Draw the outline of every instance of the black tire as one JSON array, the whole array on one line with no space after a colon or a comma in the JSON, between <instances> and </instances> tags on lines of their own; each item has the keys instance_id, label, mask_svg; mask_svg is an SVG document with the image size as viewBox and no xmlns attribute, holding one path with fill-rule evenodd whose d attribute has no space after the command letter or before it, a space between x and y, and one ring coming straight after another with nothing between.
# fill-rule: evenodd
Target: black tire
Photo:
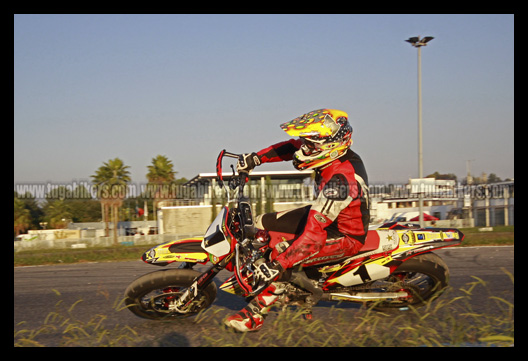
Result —
<instances>
[{"instance_id":1,"label":"black tire","mask_svg":"<svg viewBox=\"0 0 528 361\"><path fill-rule=\"evenodd\" d=\"M426 253L414 257L404 262L385 280L393 284L386 289L387 292L402 290L407 291L410 296L406 298L380 302L373 305L376 310L385 311L404 308L410 306L417 307L422 306L429 301L441 295L447 286L449 279L449 270L443 259L434 253Z\"/></svg>"},{"instance_id":2,"label":"black tire","mask_svg":"<svg viewBox=\"0 0 528 361\"><path fill-rule=\"evenodd\" d=\"M183 293L201 273L193 270L185 269L169 269L157 271L141 276L130 284L125 291L125 303L131 312L140 317L155 320L186 317L194 315L200 311L209 307L215 300L217 291L215 283L211 282L201 293L193 303L191 312L181 313L171 311L168 306L170 302Z\"/></svg>"}]
</instances>

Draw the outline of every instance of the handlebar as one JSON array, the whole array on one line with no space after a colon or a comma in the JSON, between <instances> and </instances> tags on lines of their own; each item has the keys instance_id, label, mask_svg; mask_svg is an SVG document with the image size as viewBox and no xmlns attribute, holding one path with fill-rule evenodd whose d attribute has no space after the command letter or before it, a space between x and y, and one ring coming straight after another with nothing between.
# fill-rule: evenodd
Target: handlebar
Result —
<instances>
[{"instance_id":1,"label":"handlebar","mask_svg":"<svg viewBox=\"0 0 528 361\"><path fill-rule=\"evenodd\" d=\"M242 155L237 154L228 152L224 148L220 153L217 158L216 166L217 180L220 186L220 187L224 187L224 182L222 168L222 161L224 157L228 157L233 158L238 160L242 159ZM235 189L238 185L242 194L244 186L248 181L248 172L240 172L238 178L235 178L235 168L231 165L233 173L231 180L229 181L229 185L231 189Z\"/></svg>"},{"instance_id":2,"label":"handlebar","mask_svg":"<svg viewBox=\"0 0 528 361\"><path fill-rule=\"evenodd\" d=\"M244 238L247 236L253 236L255 232L253 217L249 198L245 196L243 191L245 185L249 180L249 176L248 172L239 172L238 177L235 174L235 169L231 165L233 172L232 178L229 181L229 187L234 190L238 187L239 188L237 202L238 213L240 217L241 225L243 230ZM222 172L222 161L224 157L234 158L238 160L243 159L241 155L228 152L224 149L220 153L217 159L216 167L217 175L217 180L221 188L224 187L224 182ZM228 200L229 202L229 191L228 193Z\"/></svg>"}]
</instances>

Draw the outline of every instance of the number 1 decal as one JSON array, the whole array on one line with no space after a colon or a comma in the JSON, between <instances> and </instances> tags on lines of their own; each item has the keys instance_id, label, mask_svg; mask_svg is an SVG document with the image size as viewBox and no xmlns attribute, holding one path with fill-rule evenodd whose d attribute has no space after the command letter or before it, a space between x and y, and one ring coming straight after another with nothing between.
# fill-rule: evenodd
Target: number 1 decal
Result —
<instances>
[{"instance_id":1,"label":"number 1 decal","mask_svg":"<svg viewBox=\"0 0 528 361\"><path fill-rule=\"evenodd\" d=\"M371 280L370 276L365 265L361 265L353 274L353 275L361 277L362 282L367 282Z\"/></svg>"}]
</instances>

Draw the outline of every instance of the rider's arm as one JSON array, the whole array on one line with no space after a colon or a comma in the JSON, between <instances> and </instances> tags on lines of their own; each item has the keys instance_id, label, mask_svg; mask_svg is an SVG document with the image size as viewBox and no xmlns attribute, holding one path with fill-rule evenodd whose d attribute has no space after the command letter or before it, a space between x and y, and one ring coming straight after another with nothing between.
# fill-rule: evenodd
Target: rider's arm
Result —
<instances>
[{"instance_id":1,"label":"rider's arm","mask_svg":"<svg viewBox=\"0 0 528 361\"><path fill-rule=\"evenodd\" d=\"M290 139L290 140L277 143L261 150L257 153L262 163L284 161L288 161L293 159L293 154L301 147L302 143L302 139Z\"/></svg>"},{"instance_id":2,"label":"rider's arm","mask_svg":"<svg viewBox=\"0 0 528 361\"><path fill-rule=\"evenodd\" d=\"M275 162L293 160L293 155L300 147L303 142L299 139L289 139L291 140L278 143L263 149L256 153L247 153L241 155L237 164L237 170L239 171L251 172L255 167L268 162Z\"/></svg>"}]
</instances>

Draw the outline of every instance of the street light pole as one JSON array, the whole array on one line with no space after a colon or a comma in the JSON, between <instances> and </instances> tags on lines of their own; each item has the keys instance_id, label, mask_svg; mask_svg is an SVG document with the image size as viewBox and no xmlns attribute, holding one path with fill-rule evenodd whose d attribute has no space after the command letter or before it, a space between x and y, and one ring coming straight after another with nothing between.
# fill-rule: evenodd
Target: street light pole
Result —
<instances>
[{"instance_id":1,"label":"street light pole","mask_svg":"<svg viewBox=\"0 0 528 361\"><path fill-rule=\"evenodd\" d=\"M423 180L423 154L422 131L422 100L421 77L421 47L426 46L428 42L435 38L434 37L428 36L421 39L418 37L412 37L406 40L405 40L418 49L418 162L419 178ZM419 200L419 219L420 227L423 228L425 224L424 225L423 210L423 193L421 192L422 188L420 183Z\"/></svg>"},{"instance_id":2,"label":"street light pole","mask_svg":"<svg viewBox=\"0 0 528 361\"><path fill-rule=\"evenodd\" d=\"M418 160L419 178L423 178L423 153L422 130L422 102L421 69L421 47L418 47L418 68L417 73L418 71Z\"/></svg>"}]
</instances>

